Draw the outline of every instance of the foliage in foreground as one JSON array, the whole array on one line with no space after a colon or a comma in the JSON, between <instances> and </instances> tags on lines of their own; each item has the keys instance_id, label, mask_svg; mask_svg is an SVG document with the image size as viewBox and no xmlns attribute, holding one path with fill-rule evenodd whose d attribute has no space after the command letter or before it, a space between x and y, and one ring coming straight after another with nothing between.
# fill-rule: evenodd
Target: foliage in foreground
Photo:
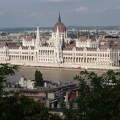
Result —
<instances>
[{"instance_id":1,"label":"foliage in foreground","mask_svg":"<svg viewBox=\"0 0 120 120\"><path fill-rule=\"evenodd\" d=\"M51 115L48 110L43 104L39 104L31 99L28 98L24 96L22 96L14 95L16 96L6 97L1 100L0 101L0 120L59 120L61 119L57 116Z\"/></svg>"},{"instance_id":2,"label":"foliage in foreground","mask_svg":"<svg viewBox=\"0 0 120 120\"><path fill-rule=\"evenodd\" d=\"M41 72L36 70L35 73L35 87L43 87L44 83L43 77Z\"/></svg>"},{"instance_id":3,"label":"foliage in foreground","mask_svg":"<svg viewBox=\"0 0 120 120\"><path fill-rule=\"evenodd\" d=\"M5 91L4 90L5 86L4 85L6 78L9 75L13 75L17 69L17 66L14 65L14 66L7 64L0 64L0 120L60 120L62 119L57 116L58 115L54 115L50 114L48 109L42 104L38 103L33 100L29 98L24 96L20 96L19 94L14 93L10 93L6 95Z\"/></svg>"},{"instance_id":4,"label":"foliage in foreground","mask_svg":"<svg viewBox=\"0 0 120 120\"><path fill-rule=\"evenodd\" d=\"M85 71L81 71L79 75L74 78L80 82L79 87L79 91L80 95L77 99L76 101L78 104L78 109L74 110L75 109L67 110L65 112L65 120L116 120L120 120L120 72L115 72L111 70L103 74L98 76L96 73L92 72ZM6 77L7 76L15 73L15 71L17 68L17 66L13 66L6 64L0 64L0 120L61 120L58 116L49 114L49 111L44 105L36 103L35 101L24 96L20 96L16 94L10 94L6 96L5 97L4 90L4 85Z\"/></svg>"},{"instance_id":5,"label":"foliage in foreground","mask_svg":"<svg viewBox=\"0 0 120 120\"><path fill-rule=\"evenodd\" d=\"M78 104L78 110L68 110L65 112L66 118L66 120L97 120L120 120L120 72L115 72L111 70L99 76L96 73L92 72L85 71L81 71L79 75L74 78L79 81L80 81L79 90L80 95L76 101Z\"/></svg>"},{"instance_id":6,"label":"foliage in foreground","mask_svg":"<svg viewBox=\"0 0 120 120\"><path fill-rule=\"evenodd\" d=\"M16 70L18 69L18 66L14 65L13 67L13 65L5 64L0 64L0 97L3 93L3 89L5 86L6 81L6 77L9 75L14 75Z\"/></svg>"}]
</instances>

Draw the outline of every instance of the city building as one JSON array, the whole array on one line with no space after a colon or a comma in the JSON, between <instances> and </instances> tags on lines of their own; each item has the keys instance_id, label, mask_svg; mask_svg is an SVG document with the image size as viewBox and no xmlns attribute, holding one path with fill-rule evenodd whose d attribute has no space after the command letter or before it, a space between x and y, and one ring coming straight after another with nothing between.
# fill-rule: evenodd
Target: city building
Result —
<instances>
[{"instance_id":1,"label":"city building","mask_svg":"<svg viewBox=\"0 0 120 120\"><path fill-rule=\"evenodd\" d=\"M40 36L39 27L37 27L36 36L36 38L30 38L28 37L23 39L22 44L23 45L19 45L14 43L8 43L0 44L0 63L7 63L19 65L30 66L39 66L52 67L79 68L90 69L88 68L97 69L119 69L120 63L120 49L119 45L115 46L101 46L101 41L105 41L98 38L90 38L88 35L88 38L79 38L72 43L69 41L73 40L67 36L67 30L61 19L60 13L59 15L58 21L55 25L52 33L51 38L46 41L42 40Z\"/></svg>"},{"instance_id":2,"label":"city building","mask_svg":"<svg viewBox=\"0 0 120 120\"><path fill-rule=\"evenodd\" d=\"M33 80L27 80L26 78L22 77L21 77L18 83L19 87L29 89L34 89L34 85L35 87L34 82Z\"/></svg>"}]
</instances>

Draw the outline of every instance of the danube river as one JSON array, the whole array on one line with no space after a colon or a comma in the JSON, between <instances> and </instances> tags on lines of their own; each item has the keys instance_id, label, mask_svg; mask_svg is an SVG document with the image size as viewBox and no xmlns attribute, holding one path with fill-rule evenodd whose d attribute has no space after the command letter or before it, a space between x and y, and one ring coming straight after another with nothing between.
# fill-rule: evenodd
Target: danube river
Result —
<instances>
[{"instance_id":1,"label":"danube river","mask_svg":"<svg viewBox=\"0 0 120 120\"><path fill-rule=\"evenodd\" d=\"M21 77L25 77L27 79L33 80L35 75L34 75L36 70L41 71L41 72L43 75L44 80L50 80L55 82L59 81L63 82L62 81L64 82L67 81L71 81L73 80L73 76L74 78L78 73L79 75L80 70L78 69L72 69L58 68L54 68L38 67L20 67L16 73L15 74L15 75L11 77L10 75L9 78L11 81L16 81L20 80ZM99 72L101 71L96 71Z\"/></svg>"}]
</instances>

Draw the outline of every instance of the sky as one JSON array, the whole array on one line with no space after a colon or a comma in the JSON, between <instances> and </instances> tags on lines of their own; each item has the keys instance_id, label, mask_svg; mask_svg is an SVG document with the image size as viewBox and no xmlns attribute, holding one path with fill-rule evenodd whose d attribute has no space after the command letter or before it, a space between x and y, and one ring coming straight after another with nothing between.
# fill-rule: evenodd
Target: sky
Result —
<instances>
[{"instance_id":1,"label":"sky","mask_svg":"<svg viewBox=\"0 0 120 120\"><path fill-rule=\"evenodd\" d=\"M39 25L40 27L44 27L53 26L57 21L59 11L61 14L62 21L66 26L70 26L74 25L79 26L77 25L88 26L108 26L108 25L112 26L116 25L120 26L120 0L0 0L0 27L30 27Z\"/></svg>"}]
</instances>

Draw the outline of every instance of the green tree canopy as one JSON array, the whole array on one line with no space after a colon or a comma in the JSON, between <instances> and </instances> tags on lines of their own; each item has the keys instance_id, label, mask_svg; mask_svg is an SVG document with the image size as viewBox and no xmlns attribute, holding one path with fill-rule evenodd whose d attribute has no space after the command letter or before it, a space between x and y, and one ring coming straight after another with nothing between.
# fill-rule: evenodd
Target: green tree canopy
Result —
<instances>
[{"instance_id":1,"label":"green tree canopy","mask_svg":"<svg viewBox=\"0 0 120 120\"><path fill-rule=\"evenodd\" d=\"M2 98L4 99L1 101L0 102L0 120L61 120L60 117L59 117L55 115L55 116L49 113L48 109L42 104L38 103L33 100L29 98L24 96L14 95L14 96Z\"/></svg>"},{"instance_id":2,"label":"green tree canopy","mask_svg":"<svg viewBox=\"0 0 120 120\"><path fill-rule=\"evenodd\" d=\"M15 72L18 68L19 67L15 65L5 64L0 64L0 95L4 94L3 93L3 89L5 86L6 81L6 77L9 75L11 75L15 74Z\"/></svg>"},{"instance_id":3,"label":"green tree canopy","mask_svg":"<svg viewBox=\"0 0 120 120\"><path fill-rule=\"evenodd\" d=\"M36 70L35 73L35 87L43 87L44 83L43 77L41 72Z\"/></svg>"},{"instance_id":4,"label":"green tree canopy","mask_svg":"<svg viewBox=\"0 0 120 120\"><path fill-rule=\"evenodd\" d=\"M3 90L5 86L3 86L4 81L5 83L5 78L9 75L13 75L17 69L17 66L13 65L5 64L0 64L0 120L61 120L61 118L59 116L50 114L49 111L49 109L47 108L42 104L36 102L32 99L29 98L21 95L17 93L13 93L7 94L5 97Z\"/></svg>"},{"instance_id":5,"label":"green tree canopy","mask_svg":"<svg viewBox=\"0 0 120 120\"><path fill-rule=\"evenodd\" d=\"M70 120L73 120L111 120L119 120L120 118L120 72L115 72L112 70L110 70L105 73L101 75L97 75L96 73L92 72L85 71L81 71L80 74L74 78L80 82L79 87L79 94L80 94L76 101L78 104L78 110L68 110L68 112L66 114L66 119L71 115L67 114L71 112L72 116L74 116L74 118Z\"/></svg>"}]
</instances>

